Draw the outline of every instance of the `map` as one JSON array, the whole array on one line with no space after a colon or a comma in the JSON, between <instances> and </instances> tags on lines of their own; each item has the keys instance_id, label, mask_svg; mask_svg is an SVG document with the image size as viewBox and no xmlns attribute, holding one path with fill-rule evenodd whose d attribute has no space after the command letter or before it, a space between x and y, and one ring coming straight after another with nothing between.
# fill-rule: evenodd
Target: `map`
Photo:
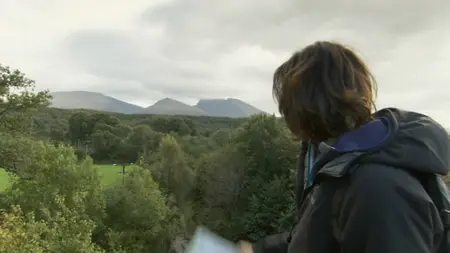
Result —
<instances>
[{"instance_id":1,"label":"map","mask_svg":"<svg viewBox=\"0 0 450 253\"><path fill-rule=\"evenodd\" d=\"M186 253L238 253L238 249L235 244L217 235L205 228L199 227L195 233L193 238L190 243L187 249Z\"/></svg>"}]
</instances>

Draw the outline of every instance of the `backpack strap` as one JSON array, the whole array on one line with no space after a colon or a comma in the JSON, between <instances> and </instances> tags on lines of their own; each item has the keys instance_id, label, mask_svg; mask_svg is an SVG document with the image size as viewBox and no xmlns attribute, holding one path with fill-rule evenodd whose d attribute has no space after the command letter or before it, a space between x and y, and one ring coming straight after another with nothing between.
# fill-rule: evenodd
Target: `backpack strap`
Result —
<instances>
[{"instance_id":1,"label":"backpack strap","mask_svg":"<svg viewBox=\"0 0 450 253\"><path fill-rule=\"evenodd\" d=\"M450 193L448 188L440 175L435 174L431 173L410 173L417 178L420 182L431 199L439 213L440 218L443 225L443 237L440 246L437 251L437 253L450 253Z\"/></svg>"},{"instance_id":2,"label":"backpack strap","mask_svg":"<svg viewBox=\"0 0 450 253\"><path fill-rule=\"evenodd\" d=\"M444 227L449 228L450 226L450 201L448 189L440 176L432 174L425 176L425 182L422 182L422 184L438 210L443 223Z\"/></svg>"}]
</instances>

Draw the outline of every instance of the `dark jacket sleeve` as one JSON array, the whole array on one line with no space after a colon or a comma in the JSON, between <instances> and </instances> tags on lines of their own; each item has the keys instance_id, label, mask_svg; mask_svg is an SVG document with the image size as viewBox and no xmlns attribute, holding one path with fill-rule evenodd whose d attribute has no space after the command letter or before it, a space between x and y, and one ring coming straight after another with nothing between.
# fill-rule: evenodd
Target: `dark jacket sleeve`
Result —
<instances>
[{"instance_id":1,"label":"dark jacket sleeve","mask_svg":"<svg viewBox=\"0 0 450 253\"><path fill-rule=\"evenodd\" d=\"M280 234L269 236L253 244L253 252L256 253L287 253L288 243L288 238L290 234L291 233L283 233L281 234Z\"/></svg>"},{"instance_id":2,"label":"dark jacket sleeve","mask_svg":"<svg viewBox=\"0 0 450 253\"><path fill-rule=\"evenodd\" d=\"M340 246L343 253L396 253L400 252L417 253L430 253L435 252L436 242L436 229L442 231L442 225L439 221L436 209L419 181L404 170L373 165L368 167L363 166L352 176L351 183L346 193L340 209L339 222L340 226Z\"/></svg>"}]
</instances>

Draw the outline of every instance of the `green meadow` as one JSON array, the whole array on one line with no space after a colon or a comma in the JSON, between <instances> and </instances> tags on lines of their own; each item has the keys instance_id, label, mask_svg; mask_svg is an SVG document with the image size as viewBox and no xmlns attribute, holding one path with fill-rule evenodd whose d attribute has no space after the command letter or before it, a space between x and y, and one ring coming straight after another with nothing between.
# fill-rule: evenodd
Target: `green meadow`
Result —
<instances>
[{"instance_id":1,"label":"green meadow","mask_svg":"<svg viewBox=\"0 0 450 253\"><path fill-rule=\"evenodd\" d=\"M115 165L109 164L111 165L94 165L102 179L102 182L104 186L109 186L116 183L121 182L122 178L122 165ZM2 169L0 169L0 191L3 191L9 187L11 183L10 181L10 177L6 171ZM136 165L127 165L125 169L126 172L133 171L136 167Z\"/></svg>"}]
</instances>

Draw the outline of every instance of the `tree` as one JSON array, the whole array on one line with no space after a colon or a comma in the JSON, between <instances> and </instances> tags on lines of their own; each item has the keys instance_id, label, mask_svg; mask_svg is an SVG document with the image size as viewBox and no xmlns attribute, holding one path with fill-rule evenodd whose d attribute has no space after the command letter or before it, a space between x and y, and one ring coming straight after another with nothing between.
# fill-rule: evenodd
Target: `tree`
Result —
<instances>
[{"instance_id":1,"label":"tree","mask_svg":"<svg viewBox=\"0 0 450 253\"><path fill-rule=\"evenodd\" d=\"M238 206L242 208L241 215L235 217L233 222L235 227L242 232L237 236L250 236L250 239L256 239L263 235L272 234L279 231L286 231L294 220L295 214L293 206L294 200L294 188L297 165L299 144L295 142L286 127L279 122L274 116L258 115L250 118L235 134L235 140L239 145L240 152L244 154L246 163L246 169L244 182L239 197ZM269 223L269 221L278 221L282 219L282 223L275 222Z\"/></svg>"},{"instance_id":2,"label":"tree","mask_svg":"<svg viewBox=\"0 0 450 253\"><path fill-rule=\"evenodd\" d=\"M257 239L262 236L289 229L294 219L295 213L294 188L297 154L297 143L293 141L287 129L274 117L261 115L252 117L241 127L231 133L227 144L219 149L203 157L197 165L196 192L196 223L205 224L232 239L241 239L245 236L249 239Z\"/></svg>"},{"instance_id":3,"label":"tree","mask_svg":"<svg viewBox=\"0 0 450 253\"><path fill-rule=\"evenodd\" d=\"M72 113L70 117L68 122L69 124L69 134L71 141L72 145L84 145L90 137L92 133L93 129L94 126L92 124L90 115L86 112L80 111L81 112L76 112Z\"/></svg>"},{"instance_id":4,"label":"tree","mask_svg":"<svg viewBox=\"0 0 450 253\"><path fill-rule=\"evenodd\" d=\"M197 224L204 224L209 228L219 232L223 236L233 239L236 234L236 228L232 222L235 216L241 216L243 208L238 206L245 176L245 157L235 145L228 145L203 156L196 165L196 169L195 192L194 196L195 202L195 214L194 219Z\"/></svg>"},{"instance_id":5,"label":"tree","mask_svg":"<svg viewBox=\"0 0 450 253\"><path fill-rule=\"evenodd\" d=\"M32 212L38 220L42 220L51 221L58 213L62 213L66 209L79 215L80 219L91 220L99 222L103 219L104 211L104 200L101 185L98 174L92 167L92 160L89 159L79 164L72 148L63 146L55 146L46 142L36 141L29 141L33 148L34 152L29 154L27 165L23 166L18 178L13 182L12 186L3 193L0 199L1 206L0 207L7 210L11 205L18 205L26 213Z\"/></svg>"},{"instance_id":6,"label":"tree","mask_svg":"<svg viewBox=\"0 0 450 253\"><path fill-rule=\"evenodd\" d=\"M219 145L225 145L230 143L231 139L231 131L228 129L219 129L210 136L211 139Z\"/></svg>"},{"instance_id":7,"label":"tree","mask_svg":"<svg viewBox=\"0 0 450 253\"><path fill-rule=\"evenodd\" d=\"M183 236L192 232L195 228L196 224L193 223L193 218L194 214L192 205L195 179L195 173L187 164L185 154L174 137L167 135L162 139L159 149L158 155L159 161L151 166L150 169L152 171L155 178L159 183L163 193L167 194L170 200L173 196L174 202L170 202L169 207L175 210L180 210L177 219L180 224L180 230L176 231Z\"/></svg>"},{"instance_id":8,"label":"tree","mask_svg":"<svg viewBox=\"0 0 450 253\"><path fill-rule=\"evenodd\" d=\"M0 217L2 224L0 227L0 252L17 253L30 253L59 252L78 253L76 252L97 253L105 252L91 242L91 234L94 227L94 223L87 221L80 221L76 219L66 217L59 215L53 222L37 221L32 213L24 214L19 206L14 206L10 213L1 212Z\"/></svg>"},{"instance_id":9,"label":"tree","mask_svg":"<svg viewBox=\"0 0 450 253\"><path fill-rule=\"evenodd\" d=\"M14 172L16 176L11 187L0 195L0 207L3 211L3 217L7 225L2 225L0 229L0 241L5 242L3 246L0 242L0 249L12 249L6 252L101 252L91 241L95 228L101 227L105 213L105 204L102 187L97 173L92 167L92 160L86 160L79 164L72 148L63 146L56 146L46 142L23 138L17 144L30 147L26 154L27 160L22 160L20 170ZM15 245L21 245L14 249Z\"/></svg>"},{"instance_id":10,"label":"tree","mask_svg":"<svg viewBox=\"0 0 450 253\"><path fill-rule=\"evenodd\" d=\"M125 184L115 186L106 192L107 206L106 205L107 218L105 221L106 228L104 238L101 243L104 248L118 252L148 252L151 248L152 252L167 252L173 232L176 227L176 220L173 219L173 214L166 204L164 196L159 189L157 183L153 180L150 170L139 169L126 176Z\"/></svg>"},{"instance_id":11,"label":"tree","mask_svg":"<svg viewBox=\"0 0 450 253\"><path fill-rule=\"evenodd\" d=\"M71 144L76 147L79 157L84 157L87 155L91 155L96 162L123 163L135 162L137 158L137 154L129 154L126 140L132 132L132 128L128 125L124 124L115 116L104 113L90 113L83 111L79 111L72 114L68 120L69 126L68 128Z\"/></svg>"},{"instance_id":12,"label":"tree","mask_svg":"<svg viewBox=\"0 0 450 253\"><path fill-rule=\"evenodd\" d=\"M32 160L30 159L34 154L35 151L34 146L38 142L33 142L29 137L18 135L12 135L5 133L0 132L0 167L13 174L21 178L25 178L32 177L34 173L33 171L30 175L30 167L32 164Z\"/></svg>"},{"instance_id":13,"label":"tree","mask_svg":"<svg viewBox=\"0 0 450 253\"><path fill-rule=\"evenodd\" d=\"M23 73L18 70L13 70L9 67L0 64L0 126L3 131L14 132L24 132L29 130L30 120L27 116L30 110L47 106L51 97L47 91L34 92L35 84L33 80L27 78L24 73Z\"/></svg>"},{"instance_id":14,"label":"tree","mask_svg":"<svg viewBox=\"0 0 450 253\"><path fill-rule=\"evenodd\" d=\"M181 147L182 147L185 154L185 160L188 165L192 168L194 168L200 157L211 152L219 147L217 143L213 139L202 136L174 136Z\"/></svg>"},{"instance_id":15,"label":"tree","mask_svg":"<svg viewBox=\"0 0 450 253\"><path fill-rule=\"evenodd\" d=\"M177 117L156 117L150 121L150 125L155 131L163 133L170 133L172 132L177 133L182 136L191 134L195 131L190 127L194 127L192 121L187 121L183 118Z\"/></svg>"},{"instance_id":16,"label":"tree","mask_svg":"<svg viewBox=\"0 0 450 253\"><path fill-rule=\"evenodd\" d=\"M285 126L280 123L274 116L260 115L251 117L235 134L235 141L240 144L239 150L244 154L246 163L246 173L242 189L238 206L243 208L240 216L236 216L234 220L236 228L240 228L242 232L241 236L251 236L251 239L255 239L262 235L272 234L277 231L281 231L289 229L291 227L285 227L288 222L284 222L283 224L275 223L268 224L268 218L273 221L280 219L279 214L290 214L284 219L294 222L295 212L291 212L294 195L294 188L297 165L299 144L293 140L293 138ZM269 203L276 207L271 209L266 208ZM261 189L271 189L269 192ZM258 217L264 217L264 219L258 219ZM250 221L247 219L253 217Z\"/></svg>"},{"instance_id":17,"label":"tree","mask_svg":"<svg viewBox=\"0 0 450 253\"><path fill-rule=\"evenodd\" d=\"M115 159L115 154L119 149L122 146L123 140L117 136L113 133L112 129L109 130L104 128L105 129L97 129L93 132L91 136L92 144L92 155L94 159L99 162L112 162L116 163Z\"/></svg>"},{"instance_id":18,"label":"tree","mask_svg":"<svg viewBox=\"0 0 450 253\"><path fill-rule=\"evenodd\" d=\"M185 155L178 143L174 138L169 135L166 135L161 142L159 149L159 153L161 160L159 164L155 166L154 173L155 177L166 192L174 195L175 199L181 208L189 201L190 194L192 193L194 180L194 172L187 166Z\"/></svg>"},{"instance_id":19,"label":"tree","mask_svg":"<svg viewBox=\"0 0 450 253\"><path fill-rule=\"evenodd\" d=\"M127 141L129 149L128 152L136 157L145 156L152 156L151 160L154 158L153 155L157 150L159 146L160 142L162 138L162 134L156 132L146 125L139 125L134 127L132 132Z\"/></svg>"}]
</instances>

